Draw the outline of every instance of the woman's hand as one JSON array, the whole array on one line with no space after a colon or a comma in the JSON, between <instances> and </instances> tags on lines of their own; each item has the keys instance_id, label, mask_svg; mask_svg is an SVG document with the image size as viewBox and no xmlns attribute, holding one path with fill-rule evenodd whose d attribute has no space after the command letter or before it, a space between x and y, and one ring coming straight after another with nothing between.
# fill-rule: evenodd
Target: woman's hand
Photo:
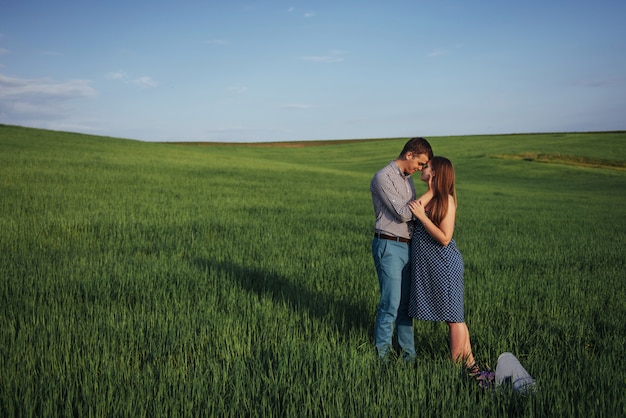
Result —
<instances>
[{"instance_id":1,"label":"woman's hand","mask_svg":"<svg viewBox=\"0 0 626 418\"><path fill-rule=\"evenodd\" d=\"M411 211L415 216L416 218L421 219L426 216L425 213L425 209L421 201L422 200L414 200L410 202L409 203L409 207Z\"/></svg>"}]
</instances>

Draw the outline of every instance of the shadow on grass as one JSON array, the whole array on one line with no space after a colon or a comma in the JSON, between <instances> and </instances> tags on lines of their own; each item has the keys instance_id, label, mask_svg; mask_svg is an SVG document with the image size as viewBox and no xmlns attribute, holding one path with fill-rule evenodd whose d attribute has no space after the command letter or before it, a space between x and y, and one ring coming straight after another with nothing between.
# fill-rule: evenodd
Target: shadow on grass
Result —
<instances>
[{"instance_id":1,"label":"shadow on grass","mask_svg":"<svg viewBox=\"0 0 626 418\"><path fill-rule=\"evenodd\" d=\"M351 331L364 332L371 338L374 316L374 307L369 306L365 298L359 301L343 299L337 296L310 289L306 286L297 284L298 277L290 279L275 273L260 269L242 266L226 261L215 261L202 258L198 258L192 261L196 268L211 273L229 280L244 290L256 294L261 297L270 299L278 304L284 303L296 312L305 312L327 324L334 327L342 335L348 335Z\"/></svg>"}]
</instances>

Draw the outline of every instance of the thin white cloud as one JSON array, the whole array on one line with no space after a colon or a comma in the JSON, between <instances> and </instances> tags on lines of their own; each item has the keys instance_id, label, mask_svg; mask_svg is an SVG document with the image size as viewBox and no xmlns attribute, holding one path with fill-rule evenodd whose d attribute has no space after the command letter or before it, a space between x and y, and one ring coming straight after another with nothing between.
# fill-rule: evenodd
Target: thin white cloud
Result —
<instances>
[{"instance_id":1,"label":"thin white cloud","mask_svg":"<svg viewBox=\"0 0 626 418\"><path fill-rule=\"evenodd\" d=\"M290 13L295 11L295 8L293 7L289 7L288 12Z\"/></svg>"},{"instance_id":2,"label":"thin white cloud","mask_svg":"<svg viewBox=\"0 0 626 418\"><path fill-rule=\"evenodd\" d=\"M311 18L316 16L316 13L314 12L306 12L304 15L305 18Z\"/></svg>"},{"instance_id":3,"label":"thin white cloud","mask_svg":"<svg viewBox=\"0 0 626 418\"><path fill-rule=\"evenodd\" d=\"M45 102L39 103L16 100L5 101L0 107L3 109L4 114L23 115L36 116L40 118L61 117L65 110L64 105L58 106L50 106L50 104Z\"/></svg>"},{"instance_id":4,"label":"thin white cloud","mask_svg":"<svg viewBox=\"0 0 626 418\"><path fill-rule=\"evenodd\" d=\"M0 48L0 55L5 55L10 53L10 51L9 50L4 48Z\"/></svg>"},{"instance_id":5,"label":"thin white cloud","mask_svg":"<svg viewBox=\"0 0 626 418\"><path fill-rule=\"evenodd\" d=\"M434 49L436 50L432 50L429 54L428 52L428 57L432 57L430 58L442 56L448 54L449 51L444 49Z\"/></svg>"},{"instance_id":6,"label":"thin white cloud","mask_svg":"<svg viewBox=\"0 0 626 418\"><path fill-rule=\"evenodd\" d=\"M110 72L105 75L105 79L116 81L120 81L126 83L131 83L136 85L142 88L150 88L158 86L158 82L149 76L142 76L131 80L129 75L125 71L119 70L120 71Z\"/></svg>"},{"instance_id":7,"label":"thin white cloud","mask_svg":"<svg viewBox=\"0 0 626 418\"><path fill-rule=\"evenodd\" d=\"M0 99L32 97L57 100L58 99L69 99L89 97L96 95L97 91L90 86L91 82L87 80L72 80L61 82L46 78L38 79L25 79L5 76L0 73Z\"/></svg>"},{"instance_id":8,"label":"thin white cloud","mask_svg":"<svg viewBox=\"0 0 626 418\"><path fill-rule=\"evenodd\" d=\"M0 74L0 120L7 123L29 126L52 127L51 123L62 123L73 117L77 110L70 104L74 101L91 98L99 94L91 85L90 80L79 80L57 81L49 78L31 79L11 77Z\"/></svg>"},{"instance_id":9,"label":"thin white cloud","mask_svg":"<svg viewBox=\"0 0 626 418\"><path fill-rule=\"evenodd\" d=\"M106 78L110 80L122 80L127 78L128 77L126 73L123 71L117 71L115 72L110 72L105 75L105 79Z\"/></svg>"},{"instance_id":10,"label":"thin white cloud","mask_svg":"<svg viewBox=\"0 0 626 418\"><path fill-rule=\"evenodd\" d=\"M327 63L331 63L344 61L345 52L338 50L332 50L328 55L314 56L305 56L301 57L302 60L314 62Z\"/></svg>"},{"instance_id":11,"label":"thin white cloud","mask_svg":"<svg viewBox=\"0 0 626 418\"><path fill-rule=\"evenodd\" d=\"M438 57L450 54L463 48L465 46L461 43L457 43L456 45L448 46L450 47L439 48L435 48L430 51L427 55L427 57L432 58Z\"/></svg>"},{"instance_id":12,"label":"thin white cloud","mask_svg":"<svg viewBox=\"0 0 626 418\"><path fill-rule=\"evenodd\" d=\"M143 88L150 88L155 87L159 84L151 77L149 76L143 76L134 80L133 83Z\"/></svg>"}]
</instances>

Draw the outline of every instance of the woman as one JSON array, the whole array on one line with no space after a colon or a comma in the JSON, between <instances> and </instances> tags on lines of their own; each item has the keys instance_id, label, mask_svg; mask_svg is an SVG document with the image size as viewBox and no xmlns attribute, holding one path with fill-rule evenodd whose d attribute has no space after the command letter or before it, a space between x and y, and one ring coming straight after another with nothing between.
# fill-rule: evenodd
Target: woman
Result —
<instances>
[{"instance_id":1,"label":"woman","mask_svg":"<svg viewBox=\"0 0 626 418\"><path fill-rule=\"evenodd\" d=\"M475 363L470 342L469 332L464 320L464 283L463 279L464 267L463 259L452 237L455 225L455 218L457 206L454 167L448 158L435 156L422 170L420 179L428 184L428 191L418 199L410 203L410 209L419 221L415 223L411 246L411 272L412 276L409 312L410 316L421 320L438 321L445 321L449 327L450 351L452 360L460 364L464 364L470 373L479 373L480 369Z\"/></svg>"}]
</instances>

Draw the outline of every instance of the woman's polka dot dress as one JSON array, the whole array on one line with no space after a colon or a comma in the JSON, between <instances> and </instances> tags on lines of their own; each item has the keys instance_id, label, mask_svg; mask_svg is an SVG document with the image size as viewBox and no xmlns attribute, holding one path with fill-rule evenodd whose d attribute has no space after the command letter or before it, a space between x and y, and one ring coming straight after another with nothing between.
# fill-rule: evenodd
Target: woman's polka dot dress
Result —
<instances>
[{"instance_id":1,"label":"woman's polka dot dress","mask_svg":"<svg viewBox=\"0 0 626 418\"><path fill-rule=\"evenodd\" d=\"M432 238L420 221L415 221L411 245L411 289L409 311L410 316L420 320L455 322L464 322L464 283L463 279L464 267L463 259L453 239L445 247Z\"/></svg>"}]
</instances>

